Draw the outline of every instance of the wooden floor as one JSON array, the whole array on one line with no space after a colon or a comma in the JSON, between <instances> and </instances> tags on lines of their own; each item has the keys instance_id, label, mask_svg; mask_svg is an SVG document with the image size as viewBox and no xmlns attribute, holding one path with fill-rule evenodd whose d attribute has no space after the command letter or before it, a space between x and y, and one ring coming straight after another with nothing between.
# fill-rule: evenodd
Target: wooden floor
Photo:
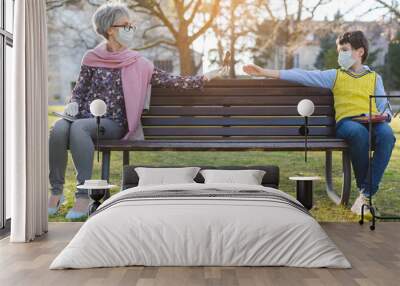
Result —
<instances>
[{"instance_id":1,"label":"wooden floor","mask_svg":"<svg viewBox=\"0 0 400 286\"><path fill-rule=\"evenodd\" d=\"M400 223L392 222L382 222L377 225L376 231L372 232L368 229L368 225L360 226L354 223L324 223L322 226L345 254L352 264L353 268L348 270L328 269L307 269L280 267L134 267L80 270L48 270L49 264L79 229L82 223L50 223L50 231L46 236L32 243L26 244L10 244L7 238L0 241L0 286L34 285L71 286L98 285L138 285L142 286L159 285L173 286L186 285L225 285L229 286L240 285L252 286L271 285L379 285L387 286L400 284Z\"/></svg>"}]
</instances>

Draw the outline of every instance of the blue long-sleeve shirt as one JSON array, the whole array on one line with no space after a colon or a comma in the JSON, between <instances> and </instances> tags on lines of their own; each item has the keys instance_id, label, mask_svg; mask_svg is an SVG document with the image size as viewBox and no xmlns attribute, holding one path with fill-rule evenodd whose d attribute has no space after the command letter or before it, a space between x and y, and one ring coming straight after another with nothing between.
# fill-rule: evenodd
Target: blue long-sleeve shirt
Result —
<instances>
[{"instance_id":1,"label":"blue long-sleeve shirt","mask_svg":"<svg viewBox=\"0 0 400 286\"><path fill-rule=\"evenodd\" d=\"M280 70L280 79L294 82L299 83L306 86L326 88L333 89L337 73L337 69L331 69L322 71L318 70L309 71L301 69L292 69L290 70ZM389 104L388 98L384 96L387 95L386 94L381 76L377 75L376 85L375 90L375 95L378 96L376 99L377 110L381 112L387 112L389 116L390 121L393 115L391 112L390 108L386 108ZM370 70L369 66L364 66L365 69Z\"/></svg>"}]
</instances>

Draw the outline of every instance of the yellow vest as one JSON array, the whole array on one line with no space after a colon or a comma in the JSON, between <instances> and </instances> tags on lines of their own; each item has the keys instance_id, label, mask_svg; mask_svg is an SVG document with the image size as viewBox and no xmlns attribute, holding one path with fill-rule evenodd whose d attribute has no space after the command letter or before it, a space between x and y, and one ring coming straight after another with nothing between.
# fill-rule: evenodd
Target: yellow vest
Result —
<instances>
[{"instance_id":1,"label":"yellow vest","mask_svg":"<svg viewBox=\"0 0 400 286\"><path fill-rule=\"evenodd\" d=\"M335 118L337 122L345 117L356 116L363 114L369 114L369 96L375 94L376 80L377 76L375 72L371 71L366 71L360 74L355 74L338 68L335 82L332 90L334 97ZM376 106L375 97L372 100L372 114L377 114L378 112Z\"/></svg>"}]
</instances>

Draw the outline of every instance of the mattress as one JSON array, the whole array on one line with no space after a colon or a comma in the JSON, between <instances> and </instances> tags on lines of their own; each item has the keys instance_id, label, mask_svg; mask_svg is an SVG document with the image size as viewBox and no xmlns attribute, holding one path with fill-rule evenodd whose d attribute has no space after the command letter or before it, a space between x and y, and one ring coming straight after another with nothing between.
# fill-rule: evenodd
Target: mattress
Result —
<instances>
[{"instance_id":1,"label":"mattress","mask_svg":"<svg viewBox=\"0 0 400 286\"><path fill-rule=\"evenodd\" d=\"M350 263L317 222L299 202L289 195L277 189L261 186L234 184L193 184L184 184L134 187L114 195L102 204L99 208L83 225L75 236L50 265L50 269L112 267L140 265L147 266L276 266L309 267L350 268Z\"/></svg>"}]
</instances>

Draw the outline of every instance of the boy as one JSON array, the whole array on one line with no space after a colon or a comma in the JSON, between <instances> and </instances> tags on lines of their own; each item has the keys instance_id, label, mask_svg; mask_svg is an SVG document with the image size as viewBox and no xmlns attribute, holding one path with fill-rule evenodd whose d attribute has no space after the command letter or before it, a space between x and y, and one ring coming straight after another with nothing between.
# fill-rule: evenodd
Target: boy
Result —
<instances>
[{"instance_id":1,"label":"boy","mask_svg":"<svg viewBox=\"0 0 400 286\"><path fill-rule=\"evenodd\" d=\"M349 150L358 189L360 194L351 208L352 212L360 215L362 204L366 204L370 195L374 195L378 190L380 181L389 162L396 139L391 128L388 123L392 117L391 111L386 109L388 102L387 97L377 98L372 103L372 110L373 114L382 113L384 121L373 124L372 140L375 147L372 163L372 188L368 183L368 134L368 124L357 121L356 117L369 114L369 95L384 96L385 92L383 85L382 78L364 64L368 56L368 42L364 35L361 31L345 32L336 40L340 68L321 71L308 71L299 69L285 70L276 70L264 69L252 64L243 66L243 70L250 75L278 78L299 83L308 86L330 88L334 96L334 102L336 126L336 136L345 140L349 146Z\"/></svg>"}]
</instances>

